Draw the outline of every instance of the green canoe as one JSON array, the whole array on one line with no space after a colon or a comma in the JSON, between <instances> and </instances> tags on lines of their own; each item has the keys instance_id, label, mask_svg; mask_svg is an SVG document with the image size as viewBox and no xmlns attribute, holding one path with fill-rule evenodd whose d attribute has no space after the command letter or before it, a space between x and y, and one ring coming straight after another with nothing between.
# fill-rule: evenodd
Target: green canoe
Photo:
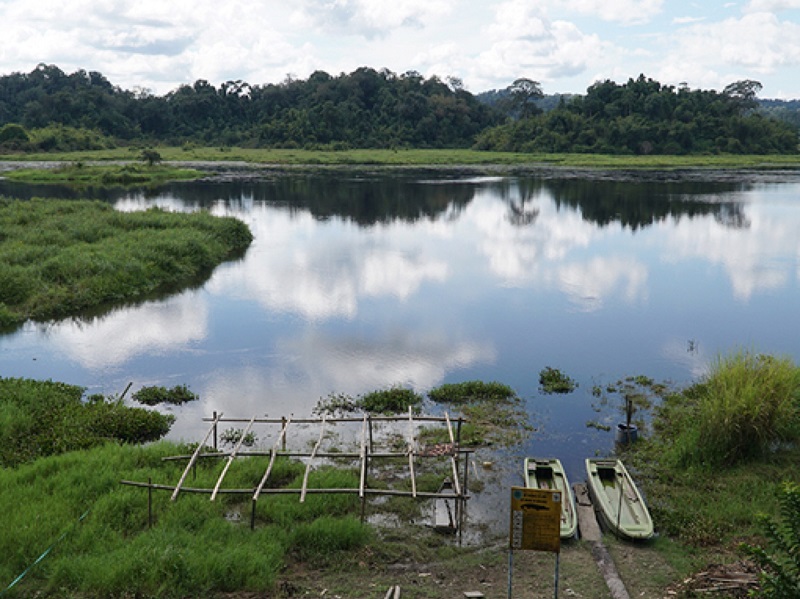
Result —
<instances>
[{"instance_id":1,"label":"green canoe","mask_svg":"<svg viewBox=\"0 0 800 599\"><path fill-rule=\"evenodd\" d=\"M525 486L529 488L560 490L562 494L561 509L560 536L563 540L576 536L578 524L574 495L561 462L555 458L534 458L530 457L524 459L524 472Z\"/></svg>"},{"instance_id":2,"label":"green canoe","mask_svg":"<svg viewBox=\"0 0 800 599\"><path fill-rule=\"evenodd\" d=\"M622 462L617 459L601 459L591 458L586 460L587 484L596 512L600 515L603 525L620 537L632 540L642 540L651 538L654 534L653 522L643 498Z\"/></svg>"}]
</instances>

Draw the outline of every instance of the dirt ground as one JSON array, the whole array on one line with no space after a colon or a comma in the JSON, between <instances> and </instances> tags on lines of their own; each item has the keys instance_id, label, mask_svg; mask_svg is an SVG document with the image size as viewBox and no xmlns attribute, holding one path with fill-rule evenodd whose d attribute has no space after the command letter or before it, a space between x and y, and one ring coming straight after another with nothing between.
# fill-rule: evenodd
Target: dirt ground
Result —
<instances>
[{"instance_id":1,"label":"dirt ground","mask_svg":"<svg viewBox=\"0 0 800 599\"><path fill-rule=\"evenodd\" d=\"M448 553L447 557L428 562L402 560L392 563L383 562L381 557L365 552L356 559L317 568L304 564L297 564L282 574L275 597L377 598L457 599L470 597L532 599L555 598L556 553L515 551L511 557L511 577L509 577L509 553L506 545L499 544L490 548L464 548ZM688 576L681 576L654 547L646 545L632 545L609 539L606 543L631 599L665 599L686 597L743 598L756 584L757 574L752 565L734 560L727 565L711 564ZM558 597L594 599L613 598L592 556L591 545L581 540L564 544L558 557ZM254 594L250 599L262 599Z\"/></svg>"}]
</instances>

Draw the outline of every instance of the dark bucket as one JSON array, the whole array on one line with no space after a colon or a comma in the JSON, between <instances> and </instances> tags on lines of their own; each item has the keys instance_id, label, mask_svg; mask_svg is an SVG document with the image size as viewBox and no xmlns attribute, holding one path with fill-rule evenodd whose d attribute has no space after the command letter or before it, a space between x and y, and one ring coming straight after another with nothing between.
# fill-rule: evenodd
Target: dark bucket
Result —
<instances>
[{"instance_id":1,"label":"dark bucket","mask_svg":"<svg viewBox=\"0 0 800 599\"><path fill-rule=\"evenodd\" d=\"M621 423L617 424L615 442L620 445L627 445L634 442L638 439L638 428L634 425L628 425Z\"/></svg>"}]
</instances>

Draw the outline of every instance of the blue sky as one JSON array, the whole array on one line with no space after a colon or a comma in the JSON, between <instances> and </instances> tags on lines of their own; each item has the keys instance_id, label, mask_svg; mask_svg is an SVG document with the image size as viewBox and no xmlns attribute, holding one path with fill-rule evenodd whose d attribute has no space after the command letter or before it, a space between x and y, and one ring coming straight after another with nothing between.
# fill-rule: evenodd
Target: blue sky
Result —
<instances>
[{"instance_id":1,"label":"blue sky","mask_svg":"<svg viewBox=\"0 0 800 599\"><path fill-rule=\"evenodd\" d=\"M582 93L595 81L609 79L620 82L642 74L667 84L717 90L736 80L753 79L762 82L761 98L800 99L800 0L743 0L736 2L671 0L295 0L47 0L0 0L0 20L4 25L4 42L0 48L0 74L31 71L40 63L55 64L68 73L80 69L102 72L112 83L126 89L144 88L160 95L201 78L216 85L237 78L253 84L277 83L289 76L304 79L317 69L336 75L364 66L401 73L412 70L427 76L458 77L471 92L507 87L518 76L538 80L546 93Z\"/></svg>"}]
</instances>

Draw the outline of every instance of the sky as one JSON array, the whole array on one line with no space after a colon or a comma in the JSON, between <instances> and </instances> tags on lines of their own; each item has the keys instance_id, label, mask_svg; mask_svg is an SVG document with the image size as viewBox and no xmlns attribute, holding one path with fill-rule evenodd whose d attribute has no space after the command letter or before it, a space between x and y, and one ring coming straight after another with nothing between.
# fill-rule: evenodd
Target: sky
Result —
<instances>
[{"instance_id":1,"label":"sky","mask_svg":"<svg viewBox=\"0 0 800 599\"><path fill-rule=\"evenodd\" d=\"M364 66L401 74L414 70L426 77L459 78L470 93L504 88L522 76L539 82L544 93L583 93L595 81L610 80L622 83L641 74L665 84L722 90L727 84L748 78L762 83L761 98L800 99L800 0L743 0L736 2L671 0L77 0L0 0L0 20L4 30L0 54L0 75L31 72L40 63L56 65L66 72L97 71L122 89L164 94L201 78L217 86L226 81L242 80L254 85L283 82L288 78L305 79L318 69L335 76Z\"/></svg>"}]
</instances>

